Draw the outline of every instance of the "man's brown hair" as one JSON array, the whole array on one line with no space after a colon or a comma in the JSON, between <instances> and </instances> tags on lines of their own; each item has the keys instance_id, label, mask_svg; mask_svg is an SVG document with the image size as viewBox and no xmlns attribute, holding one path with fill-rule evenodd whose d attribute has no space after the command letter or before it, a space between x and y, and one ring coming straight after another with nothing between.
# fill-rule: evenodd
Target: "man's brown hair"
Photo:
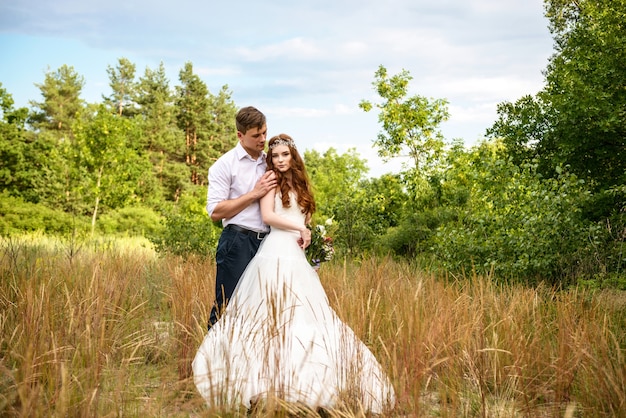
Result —
<instances>
[{"instance_id":1,"label":"man's brown hair","mask_svg":"<svg viewBox=\"0 0 626 418\"><path fill-rule=\"evenodd\" d=\"M255 128L262 129L266 124L266 118L264 114L260 111L254 107L248 106L249 107L244 107L239 110L236 116L236 127L238 131L244 134L251 128Z\"/></svg>"}]
</instances>

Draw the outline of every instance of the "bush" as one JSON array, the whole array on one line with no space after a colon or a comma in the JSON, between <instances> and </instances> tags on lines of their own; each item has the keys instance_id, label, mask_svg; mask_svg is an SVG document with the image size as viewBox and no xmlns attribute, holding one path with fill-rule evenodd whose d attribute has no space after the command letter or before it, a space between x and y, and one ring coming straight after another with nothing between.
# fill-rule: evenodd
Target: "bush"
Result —
<instances>
[{"instance_id":1,"label":"bush","mask_svg":"<svg viewBox=\"0 0 626 418\"><path fill-rule=\"evenodd\" d=\"M493 164L487 164L477 177L468 206L461 211L458 222L449 223L439 228L435 238L435 252L441 259L445 268L450 270L475 269L480 273L487 273L492 270L501 278L520 278L527 282L547 280L552 284L564 284L574 276L582 254L590 243L597 242L599 233L597 225L587 222L582 215L581 207L589 197L582 184L576 177L563 171L557 179L543 179L536 172L536 166L529 165L521 168L502 160L498 160Z\"/></svg>"},{"instance_id":2,"label":"bush","mask_svg":"<svg viewBox=\"0 0 626 418\"><path fill-rule=\"evenodd\" d=\"M162 227L163 217L150 208L140 207L126 207L101 215L98 219L97 224L98 230L106 234L134 236L148 236L157 233Z\"/></svg>"},{"instance_id":3,"label":"bush","mask_svg":"<svg viewBox=\"0 0 626 418\"><path fill-rule=\"evenodd\" d=\"M157 252L161 254L170 254L182 256L197 255L202 257L213 256L222 228L213 223L206 212L205 206L206 200L206 188L198 187L182 195L177 205L167 214L162 222L162 228L147 237L154 245Z\"/></svg>"},{"instance_id":4,"label":"bush","mask_svg":"<svg viewBox=\"0 0 626 418\"><path fill-rule=\"evenodd\" d=\"M197 255L202 257L213 256L221 230L213 224L207 214L203 215L191 213L174 213L166 216L163 229L149 236L150 241L154 244L157 253L164 254L170 254L182 256Z\"/></svg>"},{"instance_id":5,"label":"bush","mask_svg":"<svg viewBox=\"0 0 626 418\"><path fill-rule=\"evenodd\" d=\"M48 208L45 205L26 202L19 198L10 196L6 192L0 195L0 233L4 236L12 233L40 231L49 234L67 235L75 231L84 232L89 231L90 227L87 219L69 214L65 212Z\"/></svg>"}]
</instances>

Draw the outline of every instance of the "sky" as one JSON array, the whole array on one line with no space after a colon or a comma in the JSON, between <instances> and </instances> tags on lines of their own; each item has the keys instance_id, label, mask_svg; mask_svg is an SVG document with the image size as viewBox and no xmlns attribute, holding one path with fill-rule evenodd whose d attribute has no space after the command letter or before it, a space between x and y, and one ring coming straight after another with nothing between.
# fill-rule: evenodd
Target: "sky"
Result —
<instances>
[{"instance_id":1,"label":"sky","mask_svg":"<svg viewBox=\"0 0 626 418\"><path fill-rule=\"evenodd\" d=\"M214 95L227 85L236 107L255 106L267 115L269 137L283 132L293 137L299 149L325 151L331 147L341 154L352 148L366 161L372 177L402 169L402 157L383 163L372 144L381 129L376 109L366 113L357 106L363 100L381 102L373 87L376 69L382 64L391 76L405 70L412 76L408 95L447 100L450 119L440 126L446 140L462 139L468 148L480 142L497 117L497 104L537 93L545 84L543 73L554 50L542 0L271 0L267 1L117 0L0 0L0 83L13 96L16 106L28 106L30 101L41 101L41 91L34 85L43 82L46 71L55 71L64 64L72 67L85 81L82 97L89 102L100 102L110 91L107 67L115 67L121 57L135 63L138 76L163 64L172 88L178 84L178 73L188 61Z\"/></svg>"}]
</instances>

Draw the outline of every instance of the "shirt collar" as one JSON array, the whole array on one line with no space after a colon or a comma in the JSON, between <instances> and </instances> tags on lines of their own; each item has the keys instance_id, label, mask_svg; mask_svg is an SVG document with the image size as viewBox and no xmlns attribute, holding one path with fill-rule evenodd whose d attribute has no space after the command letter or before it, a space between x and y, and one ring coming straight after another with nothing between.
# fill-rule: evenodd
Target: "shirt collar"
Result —
<instances>
[{"instance_id":1,"label":"shirt collar","mask_svg":"<svg viewBox=\"0 0 626 418\"><path fill-rule=\"evenodd\" d=\"M238 142L235 148L235 150L238 160L240 160L244 158L247 158L254 161L264 161L266 156L265 152L263 150L261 153L258 159L254 160L246 151L243 147L240 142Z\"/></svg>"}]
</instances>

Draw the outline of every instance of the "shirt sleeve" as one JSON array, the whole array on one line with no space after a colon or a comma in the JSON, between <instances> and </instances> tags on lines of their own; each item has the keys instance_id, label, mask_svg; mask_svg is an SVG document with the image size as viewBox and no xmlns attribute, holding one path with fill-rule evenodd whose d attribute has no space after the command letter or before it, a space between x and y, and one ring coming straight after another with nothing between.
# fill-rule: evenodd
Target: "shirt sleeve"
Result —
<instances>
[{"instance_id":1,"label":"shirt sleeve","mask_svg":"<svg viewBox=\"0 0 626 418\"><path fill-rule=\"evenodd\" d=\"M228 164L223 160L218 159L209 169L208 174L208 181L207 204L206 208L209 215L211 216L217 204L223 201L228 200L230 192L231 176L230 170L228 168Z\"/></svg>"}]
</instances>

